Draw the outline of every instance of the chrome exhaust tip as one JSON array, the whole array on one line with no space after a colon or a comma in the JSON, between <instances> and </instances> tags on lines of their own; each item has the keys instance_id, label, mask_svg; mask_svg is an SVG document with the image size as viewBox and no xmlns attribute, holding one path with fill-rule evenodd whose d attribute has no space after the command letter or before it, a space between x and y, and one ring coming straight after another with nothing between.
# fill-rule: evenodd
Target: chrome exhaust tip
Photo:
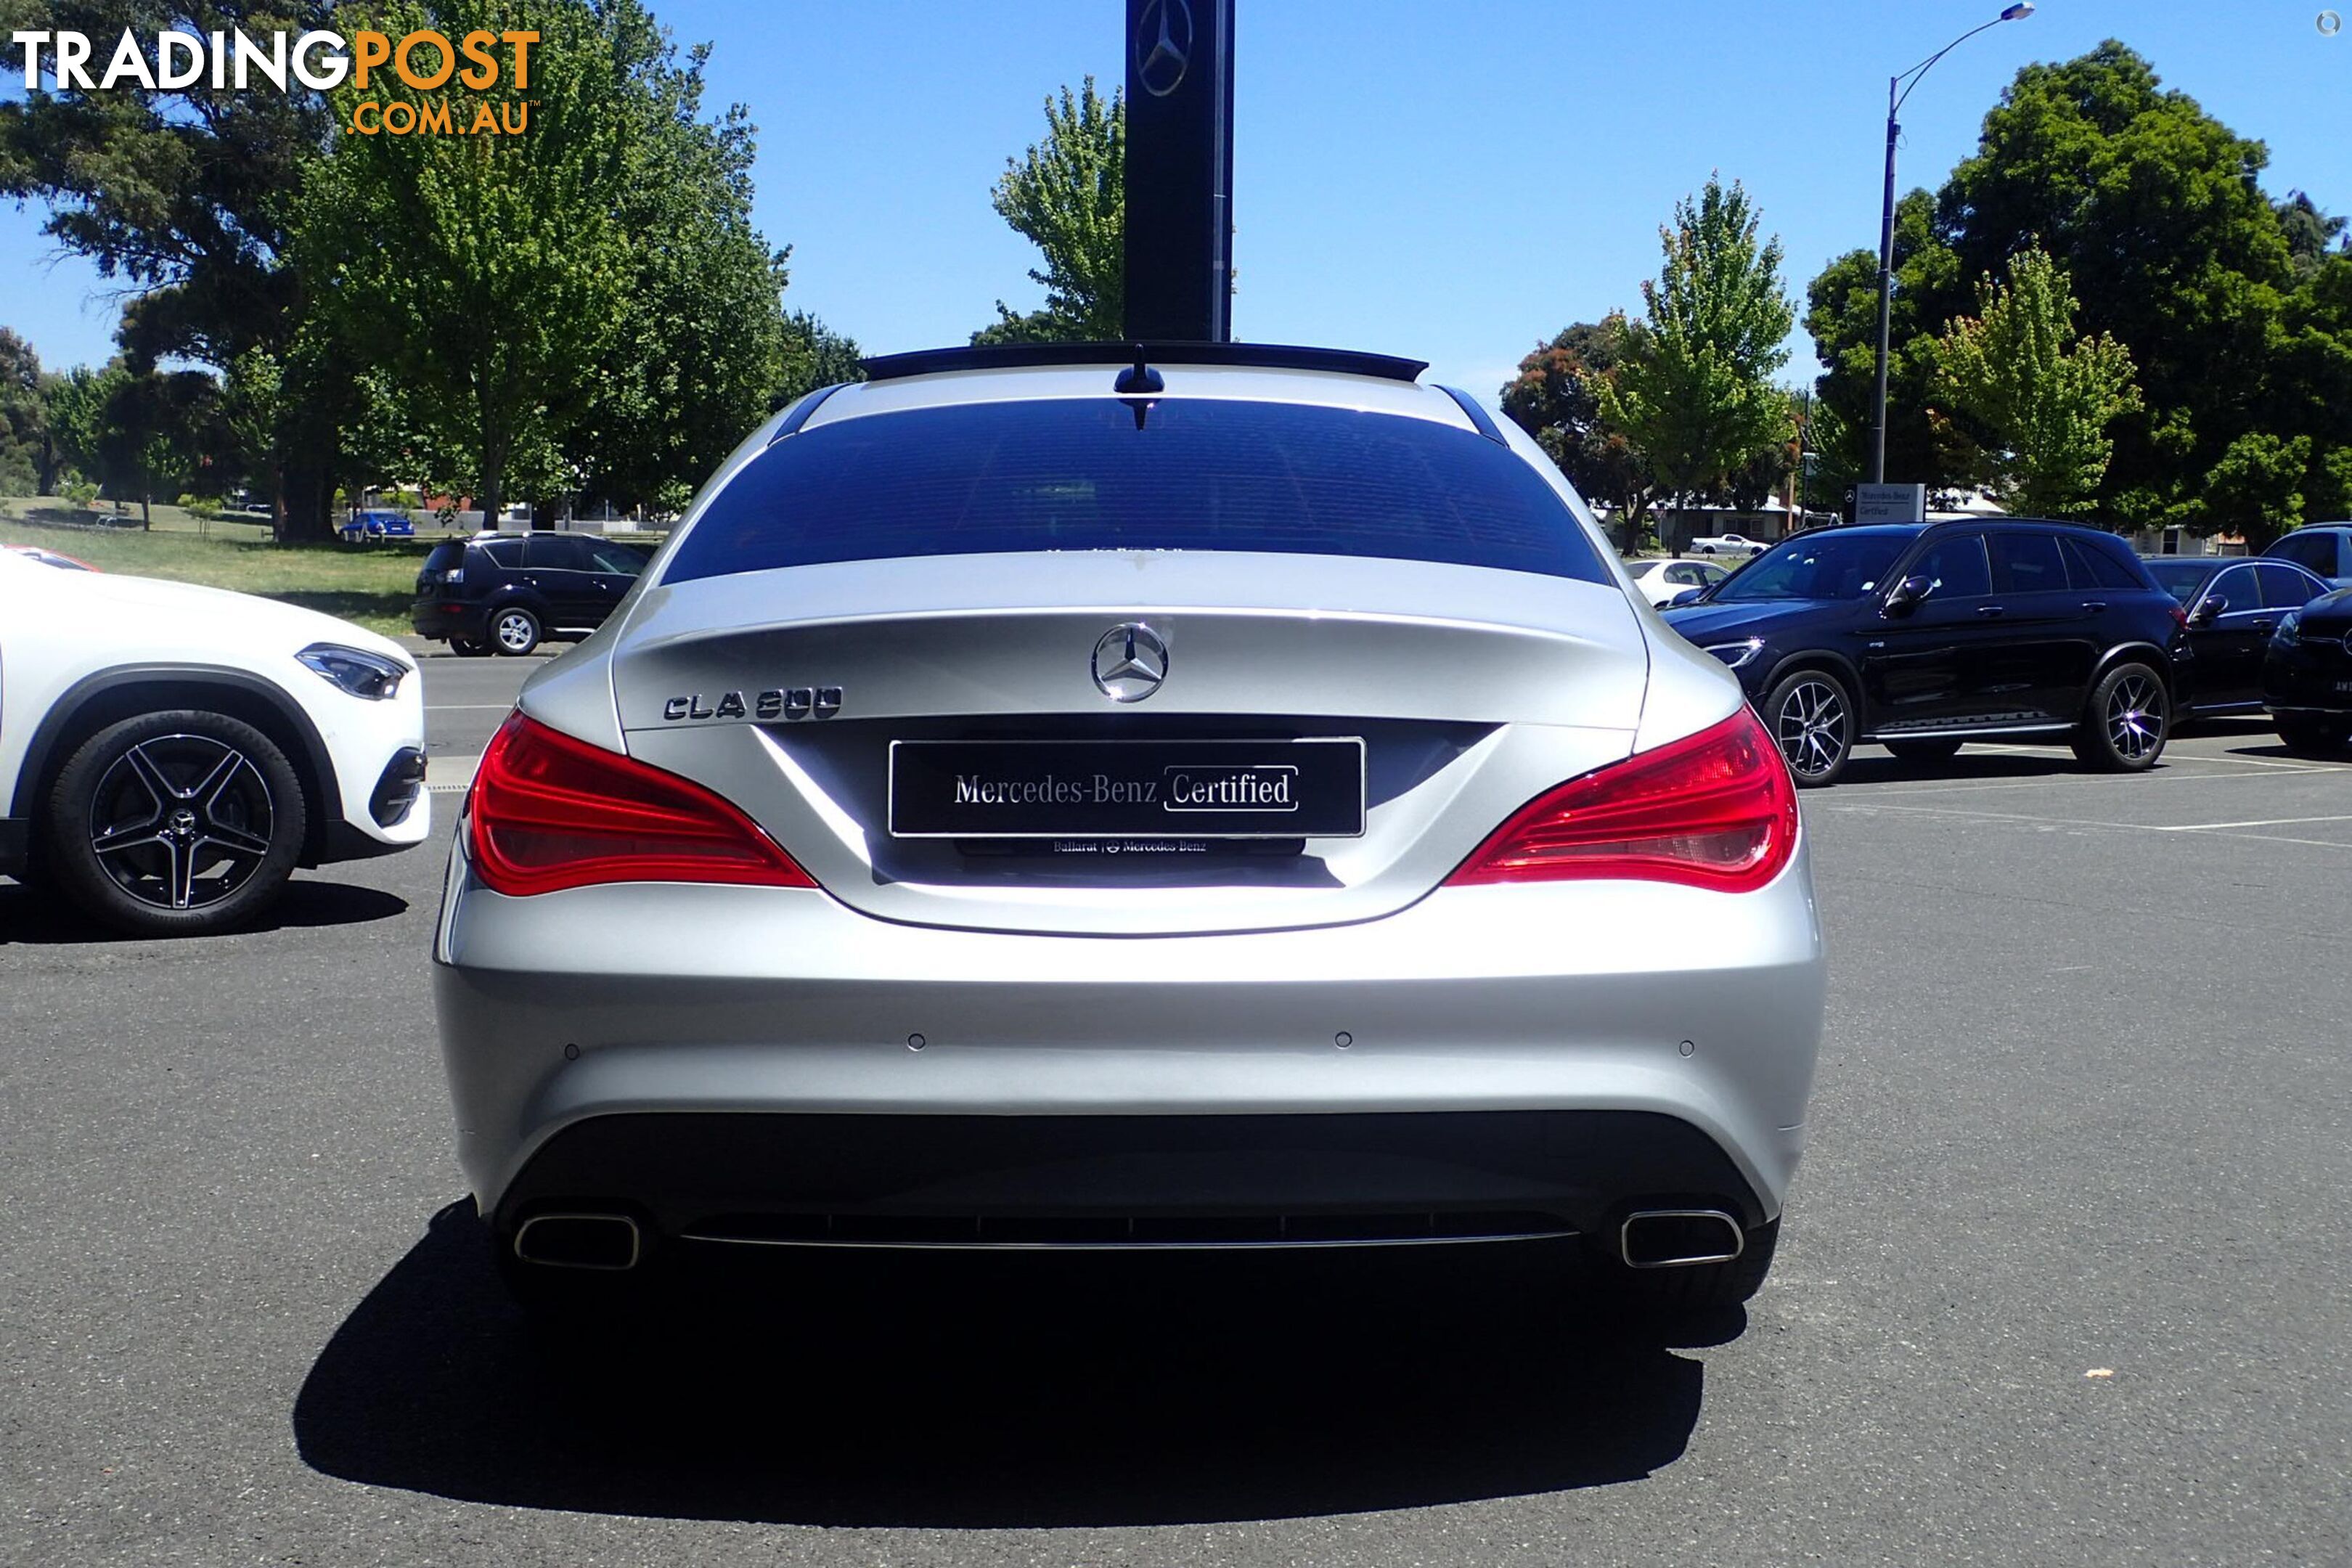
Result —
<instances>
[{"instance_id":1,"label":"chrome exhaust tip","mask_svg":"<svg viewBox=\"0 0 2352 1568\"><path fill-rule=\"evenodd\" d=\"M515 1256L525 1262L547 1267L623 1272L637 1266L643 1255L642 1236L635 1220L622 1215L594 1213L550 1213L531 1216L517 1229L512 1244Z\"/></svg>"},{"instance_id":2,"label":"chrome exhaust tip","mask_svg":"<svg viewBox=\"0 0 2352 1568\"><path fill-rule=\"evenodd\" d=\"M1734 1215L1716 1209L1664 1209L1636 1211L1626 1217L1621 1228L1621 1258L1627 1268L1640 1269L1686 1267L1729 1262L1738 1258L1745 1249L1745 1229Z\"/></svg>"}]
</instances>

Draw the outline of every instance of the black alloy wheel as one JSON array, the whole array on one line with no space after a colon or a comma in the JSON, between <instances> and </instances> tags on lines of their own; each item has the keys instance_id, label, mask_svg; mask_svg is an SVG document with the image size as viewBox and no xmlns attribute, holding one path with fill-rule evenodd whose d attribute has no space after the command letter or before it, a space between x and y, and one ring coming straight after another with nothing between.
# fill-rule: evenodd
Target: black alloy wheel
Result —
<instances>
[{"instance_id":1,"label":"black alloy wheel","mask_svg":"<svg viewBox=\"0 0 2352 1568\"><path fill-rule=\"evenodd\" d=\"M491 650L486 643L471 638L452 637L449 641L453 653L459 658L480 658L488 657Z\"/></svg>"},{"instance_id":2,"label":"black alloy wheel","mask_svg":"<svg viewBox=\"0 0 2352 1568\"><path fill-rule=\"evenodd\" d=\"M95 920L126 933L140 935L210 934L248 921L274 902L292 870L306 832L307 811L299 783L282 752L259 730L222 713L187 710L140 715L105 728L78 749L57 777L45 816L46 858L63 891Z\"/></svg>"},{"instance_id":3,"label":"black alloy wheel","mask_svg":"<svg viewBox=\"0 0 2352 1568\"><path fill-rule=\"evenodd\" d=\"M2153 767L2161 755L2169 734L2170 702L2159 675L2146 665L2126 662L2113 668L2095 684L2072 742L2077 758L2092 769L2105 772L2140 772Z\"/></svg>"},{"instance_id":4,"label":"black alloy wheel","mask_svg":"<svg viewBox=\"0 0 2352 1568\"><path fill-rule=\"evenodd\" d=\"M1822 787L1833 782L1850 760L1855 730L1854 705L1842 682L1826 671L1806 668L1789 675L1773 685L1761 706L1762 716L1800 787Z\"/></svg>"}]
</instances>

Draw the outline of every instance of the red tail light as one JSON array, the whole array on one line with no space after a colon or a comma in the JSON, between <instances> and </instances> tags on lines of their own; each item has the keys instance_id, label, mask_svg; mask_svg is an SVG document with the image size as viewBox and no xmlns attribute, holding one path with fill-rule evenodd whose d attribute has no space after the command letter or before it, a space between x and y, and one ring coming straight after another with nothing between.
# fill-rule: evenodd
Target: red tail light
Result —
<instances>
[{"instance_id":1,"label":"red tail light","mask_svg":"<svg viewBox=\"0 0 2352 1568\"><path fill-rule=\"evenodd\" d=\"M815 882L750 818L721 797L681 777L563 735L517 713L509 718L486 750L469 793L470 847L476 873L496 892L522 896L599 883L661 880L813 888Z\"/></svg>"},{"instance_id":2,"label":"red tail light","mask_svg":"<svg viewBox=\"0 0 2352 1568\"><path fill-rule=\"evenodd\" d=\"M1660 880L1732 892L1764 887L1785 867L1794 848L1798 822L1794 784L1780 754L1753 710L1744 706L1736 715L1704 731L1570 781L1535 799L1502 826L1448 880L1453 885L1580 879Z\"/></svg>"}]
</instances>

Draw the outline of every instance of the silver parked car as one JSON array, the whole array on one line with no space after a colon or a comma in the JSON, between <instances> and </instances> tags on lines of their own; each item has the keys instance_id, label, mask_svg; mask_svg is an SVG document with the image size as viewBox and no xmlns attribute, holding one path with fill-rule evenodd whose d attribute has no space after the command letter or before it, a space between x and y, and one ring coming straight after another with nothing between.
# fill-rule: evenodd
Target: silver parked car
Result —
<instances>
[{"instance_id":1,"label":"silver parked car","mask_svg":"<svg viewBox=\"0 0 2352 1568\"><path fill-rule=\"evenodd\" d=\"M1794 788L1731 673L1641 605L1584 505L1530 439L1404 361L1324 351L1196 345L1127 364L1115 348L1067 346L908 355L870 362L871 380L808 395L746 440L703 490L629 598L594 636L532 679L481 763L457 837L436 942L436 999L464 1165L509 1281L529 1300L564 1300L696 1246L1237 1247L1580 1237L1613 1289L1670 1305L1733 1303L1762 1282L1801 1144L1822 1012L1823 956Z\"/></svg>"}]
</instances>

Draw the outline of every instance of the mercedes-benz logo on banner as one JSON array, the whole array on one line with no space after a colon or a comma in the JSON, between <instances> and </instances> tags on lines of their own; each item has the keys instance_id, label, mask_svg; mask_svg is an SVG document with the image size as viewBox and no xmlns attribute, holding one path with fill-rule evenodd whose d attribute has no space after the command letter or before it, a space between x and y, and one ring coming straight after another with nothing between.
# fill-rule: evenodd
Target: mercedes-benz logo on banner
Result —
<instances>
[{"instance_id":1,"label":"mercedes-benz logo on banner","mask_svg":"<svg viewBox=\"0 0 2352 1568\"><path fill-rule=\"evenodd\" d=\"M1135 41L1138 79L1153 97L1166 98L1179 87L1186 75L1194 38L1193 20L1186 0L1150 0L1143 9Z\"/></svg>"},{"instance_id":2,"label":"mercedes-benz logo on banner","mask_svg":"<svg viewBox=\"0 0 2352 1568\"><path fill-rule=\"evenodd\" d=\"M1149 627L1139 624L1125 624L1108 630L1096 645L1092 658L1092 674L1098 689L1117 702L1135 702L1150 697L1162 686L1170 664L1165 641Z\"/></svg>"}]
</instances>

